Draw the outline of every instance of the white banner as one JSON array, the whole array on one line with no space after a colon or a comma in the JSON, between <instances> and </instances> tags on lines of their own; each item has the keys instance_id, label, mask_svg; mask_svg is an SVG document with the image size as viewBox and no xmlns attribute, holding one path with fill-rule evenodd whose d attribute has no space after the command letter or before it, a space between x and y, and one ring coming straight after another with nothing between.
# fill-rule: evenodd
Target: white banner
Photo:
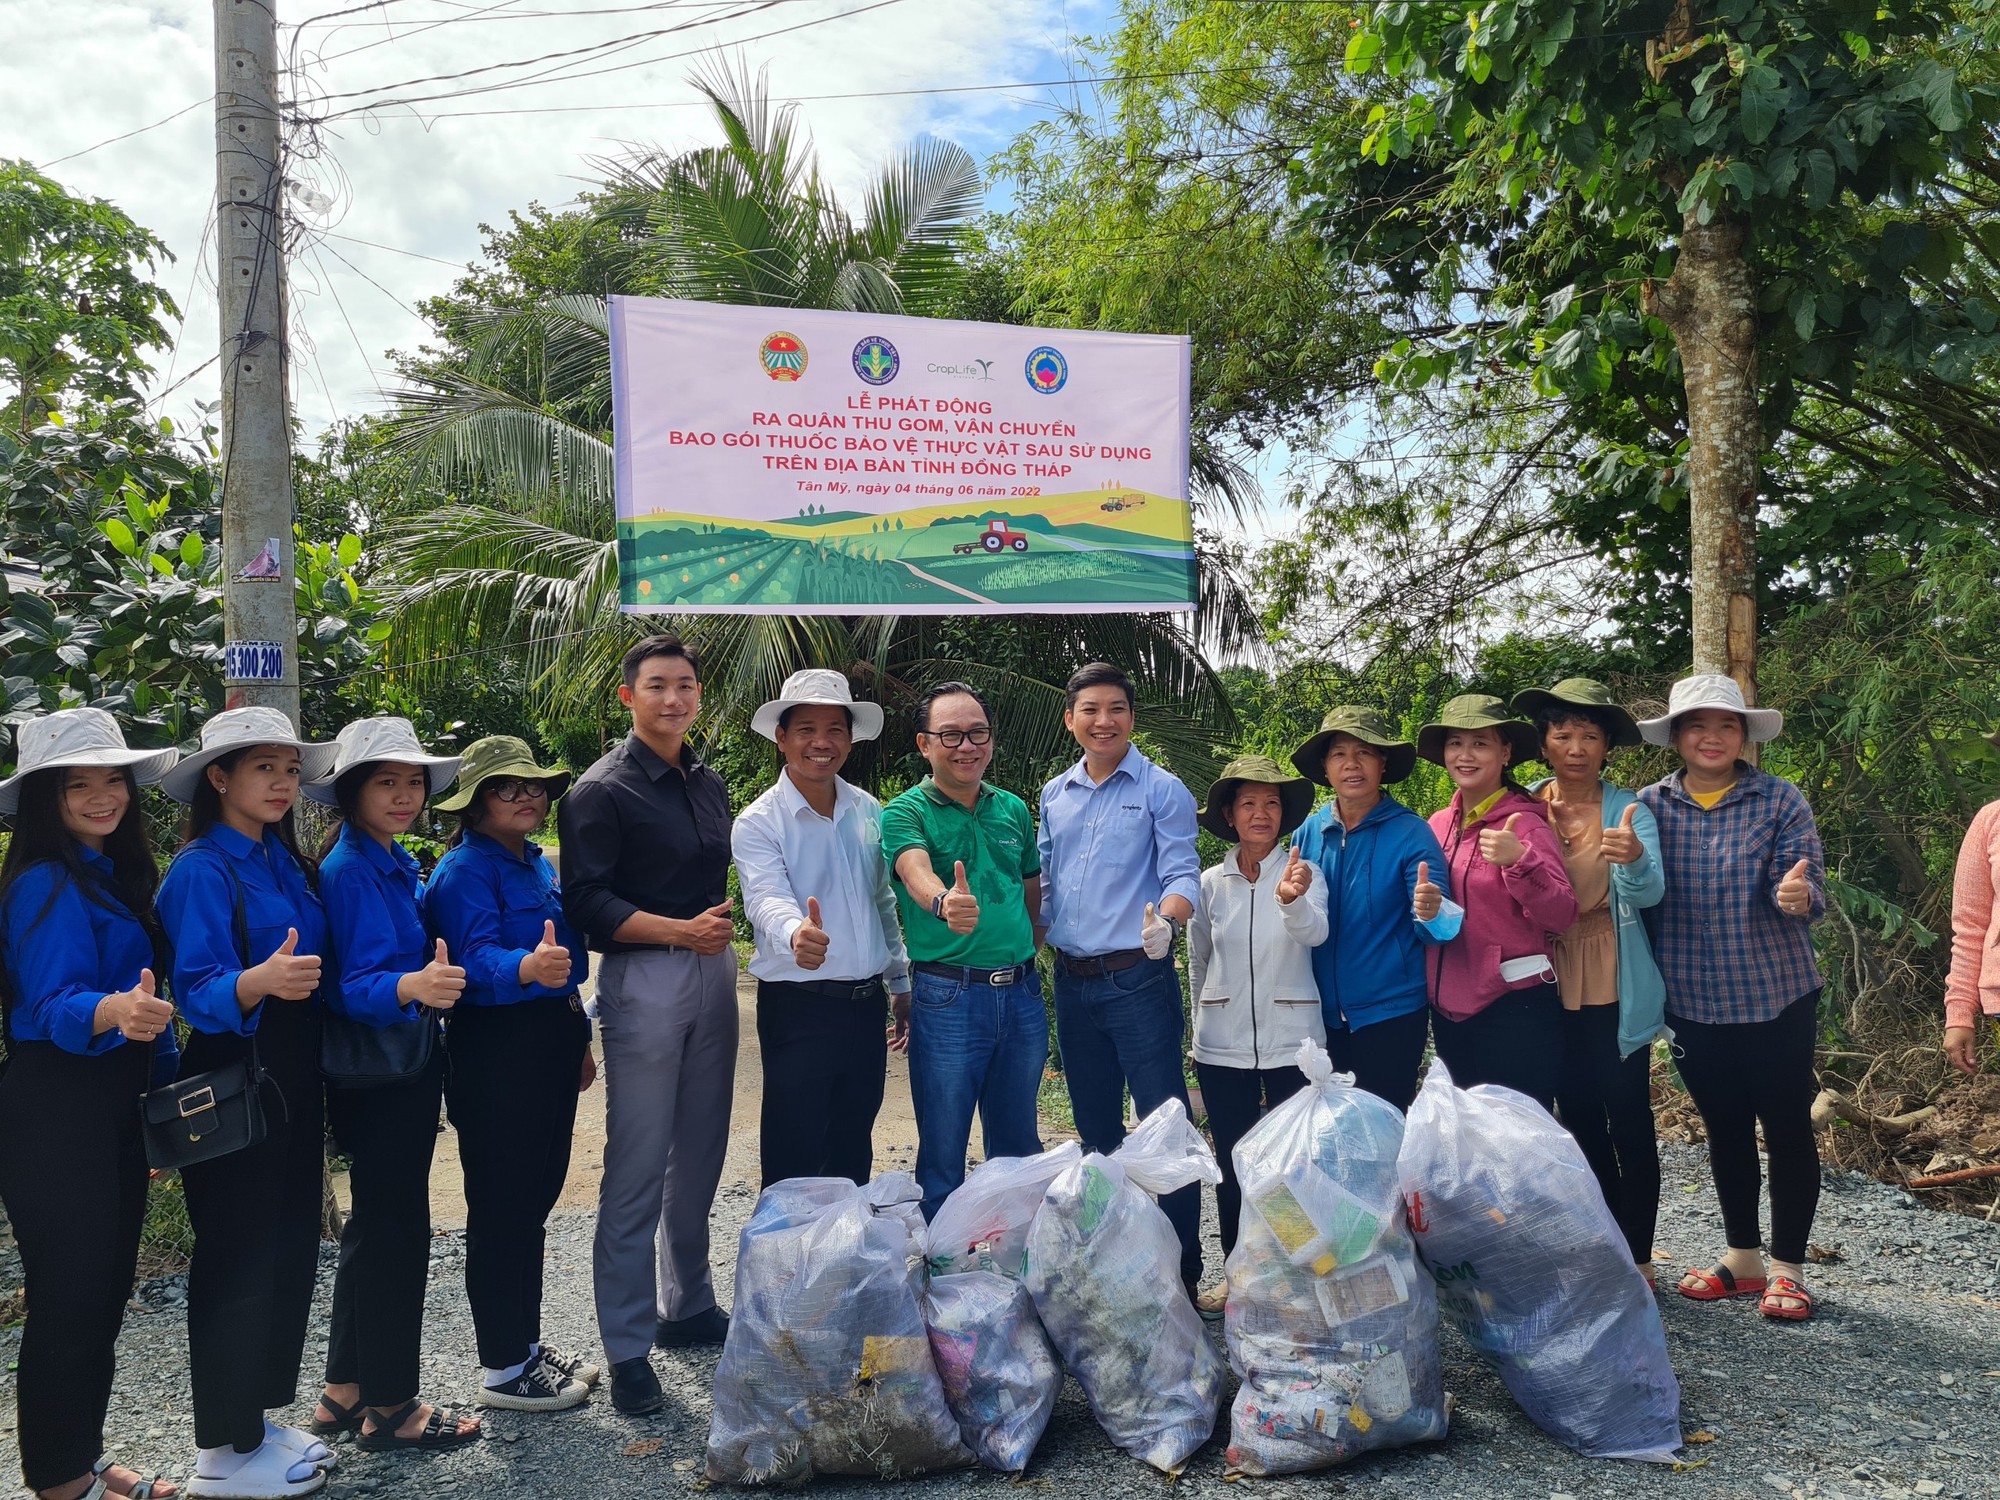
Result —
<instances>
[{"instance_id":1,"label":"white banner","mask_svg":"<svg viewBox=\"0 0 2000 1500\"><path fill-rule=\"evenodd\" d=\"M1189 342L1183 337L1048 330L982 323L613 296L610 301L622 601L627 611L876 614L1192 610L1195 571L1188 489Z\"/></svg>"}]
</instances>

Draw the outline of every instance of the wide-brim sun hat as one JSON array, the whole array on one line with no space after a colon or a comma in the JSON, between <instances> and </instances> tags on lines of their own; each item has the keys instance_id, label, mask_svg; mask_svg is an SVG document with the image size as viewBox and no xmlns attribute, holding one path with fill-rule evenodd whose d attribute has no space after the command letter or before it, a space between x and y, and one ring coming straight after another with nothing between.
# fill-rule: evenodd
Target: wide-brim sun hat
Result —
<instances>
[{"instance_id":1,"label":"wide-brim sun hat","mask_svg":"<svg viewBox=\"0 0 2000 1500\"><path fill-rule=\"evenodd\" d=\"M462 813L474 803L481 783L498 777L510 777L546 783L551 805L563 794L571 780L571 773L563 767L544 767L537 764L531 747L518 736L497 735L485 737L468 746L459 764L456 791L432 805L439 812Z\"/></svg>"},{"instance_id":2,"label":"wide-brim sun hat","mask_svg":"<svg viewBox=\"0 0 2000 1500\"><path fill-rule=\"evenodd\" d=\"M1532 724L1514 715L1502 699L1488 694L1465 694L1450 699L1439 712L1438 720L1421 726L1416 741L1417 754L1426 760L1442 765L1446 739L1452 731L1495 730L1513 747L1512 764L1539 758L1541 748Z\"/></svg>"},{"instance_id":3,"label":"wide-brim sun hat","mask_svg":"<svg viewBox=\"0 0 2000 1500\"><path fill-rule=\"evenodd\" d=\"M295 749L300 757L302 783L322 778L333 761L335 746L304 740L284 712L262 705L225 710L209 719L202 727L198 749L182 758L162 779L162 787L169 797L184 804L192 801L210 764L234 752L262 745L278 745Z\"/></svg>"},{"instance_id":4,"label":"wide-brim sun hat","mask_svg":"<svg viewBox=\"0 0 2000 1500\"><path fill-rule=\"evenodd\" d=\"M1513 712L1532 721L1545 710L1560 706L1586 708L1609 719L1614 726L1609 749L1627 748L1641 744L1642 738L1637 719L1614 699L1610 689L1603 683L1584 677L1574 677L1563 680L1550 689L1529 688L1516 693L1510 703Z\"/></svg>"},{"instance_id":5,"label":"wide-brim sun hat","mask_svg":"<svg viewBox=\"0 0 2000 1500\"><path fill-rule=\"evenodd\" d=\"M410 721L401 717L385 716L354 721L343 727L334 740L335 760L324 776L301 786L305 796L323 805L337 805L336 786L341 777L360 766L381 761L420 766L427 772L430 795L443 793L458 775L461 757L434 755L423 748Z\"/></svg>"},{"instance_id":6,"label":"wide-brim sun hat","mask_svg":"<svg viewBox=\"0 0 2000 1500\"><path fill-rule=\"evenodd\" d=\"M1324 762L1336 734L1346 734L1383 752L1386 762L1383 778L1384 783L1400 782L1413 772L1417 756L1416 747L1400 735L1386 714L1370 707L1344 704L1327 711L1319 730L1292 753L1292 763L1309 782L1322 786L1329 786Z\"/></svg>"},{"instance_id":7,"label":"wide-brim sun hat","mask_svg":"<svg viewBox=\"0 0 2000 1500\"><path fill-rule=\"evenodd\" d=\"M21 724L17 737L18 764L15 773L0 781L0 816L13 816L18 810L23 781L37 772L57 768L127 768L141 787L158 783L179 760L179 751L173 748L150 750L129 748L112 715L101 708L80 707L54 711Z\"/></svg>"},{"instance_id":8,"label":"wide-brim sun hat","mask_svg":"<svg viewBox=\"0 0 2000 1500\"><path fill-rule=\"evenodd\" d=\"M849 711L852 737L856 742L878 738L884 723L884 712L879 704L855 700L845 674L827 669L804 669L790 675L783 684L778 697L763 704L752 715L751 728L763 737L775 741L781 717L790 709L799 706L839 706Z\"/></svg>"},{"instance_id":9,"label":"wide-brim sun hat","mask_svg":"<svg viewBox=\"0 0 2000 1500\"><path fill-rule=\"evenodd\" d=\"M1696 673L1672 684L1667 712L1662 716L1641 721L1639 726L1645 741L1656 745L1671 746L1674 722L1683 715L1705 709L1722 710L1740 715L1745 722L1747 741L1755 743L1769 742L1783 731L1783 714L1778 710L1747 706L1739 683L1725 674Z\"/></svg>"},{"instance_id":10,"label":"wide-brim sun hat","mask_svg":"<svg viewBox=\"0 0 2000 1500\"><path fill-rule=\"evenodd\" d=\"M1244 755L1231 760L1211 787L1204 807L1198 815L1199 825L1225 842L1236 843L1241 838L1225 818L1240 787L1246 784L1268 784L1279 791L1281 811L1280 838L1292 833L1311 812L1314 798L1313 785L1303 777L1287 772L1272 759L1262 755Z\"/></svg>"}]
</instances>

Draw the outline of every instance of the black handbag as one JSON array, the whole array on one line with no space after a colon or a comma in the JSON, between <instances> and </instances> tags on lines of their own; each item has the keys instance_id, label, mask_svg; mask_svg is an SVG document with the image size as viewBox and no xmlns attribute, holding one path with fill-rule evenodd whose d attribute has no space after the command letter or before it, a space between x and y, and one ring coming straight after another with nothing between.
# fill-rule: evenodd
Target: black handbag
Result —
<instances>
[{"instance_id":1,"label":"black handbag","mask_svg":"<svg viewBox=\"0 0 2000 1500\"><path fill-rule=\"evenodd\" d=\"M384 1027L365 1024L329 1010L323 1017L320 1044L320 1072L329 1083L349 1088L385 1087L418 1076L429 1067L437 1047L438 1023L432 1011L419 1005L418 1018Z\"/></svg>"}]
</instances>

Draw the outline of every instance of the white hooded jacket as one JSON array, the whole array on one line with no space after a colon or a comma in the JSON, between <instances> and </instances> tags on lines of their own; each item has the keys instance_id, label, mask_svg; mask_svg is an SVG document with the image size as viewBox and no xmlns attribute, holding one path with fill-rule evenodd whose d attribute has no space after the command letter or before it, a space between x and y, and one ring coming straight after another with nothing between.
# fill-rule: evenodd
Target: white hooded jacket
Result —
<instances>
[{"instance_id":1,"label":"white hooded jacket","mask_svg":"<svg viewBox=\"0 0 2000 1500\"><path fill-rule=\"evenodd\" d=\"M1311 963L1311 950L1326 940L1329 928L1327 883L1317 868L1307 892L1285 907L1275 893L1289 855L1282 844L1263 860L1255 883L1248 880L1239 861L1240 845L1202 873L1200 896L1188 926L1191 990L1196 1001L1192 1051L1197 1061L1222 1067L1267 1068L1293 1065L1300 1041L1326 1042L1320 999Z\"/></svg>"}]
</instances>

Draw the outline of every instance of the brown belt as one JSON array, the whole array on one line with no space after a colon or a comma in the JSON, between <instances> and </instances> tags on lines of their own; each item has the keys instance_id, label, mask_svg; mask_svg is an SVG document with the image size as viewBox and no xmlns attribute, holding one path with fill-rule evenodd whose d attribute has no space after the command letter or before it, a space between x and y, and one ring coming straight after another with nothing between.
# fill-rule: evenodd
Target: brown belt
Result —
<instances>
[{"instance_id":1,"label":"brown belt","mask_svg":"<svg viewBox=\"0 0 2000 1500\"><path fill-rule=\"evenodd\" d=\"M1076 977L1095 978L1132 968L1145 961L1146 956L1142 948L1134 948L1096 956L1080 957L1064 953L1058 955L1065 970Z\"/></svg>"}]
</instances>

